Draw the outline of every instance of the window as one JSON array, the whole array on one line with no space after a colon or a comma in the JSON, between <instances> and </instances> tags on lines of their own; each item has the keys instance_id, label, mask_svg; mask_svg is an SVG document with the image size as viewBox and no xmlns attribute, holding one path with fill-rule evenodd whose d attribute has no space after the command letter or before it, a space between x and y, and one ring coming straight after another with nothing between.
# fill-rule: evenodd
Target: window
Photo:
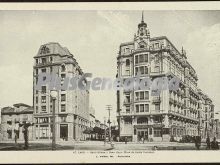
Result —
<instances>
[{"instance_id":1,"label":"window","mask_svg":"<svg viewBox=\"0 0 220 165\"><path fill-rule=\"evenodd\" d=\"M158 111L160 110L160 104L155 104L155 110Z\"/></svg>"},{"instance_id":2,"label":"window","mask_svg":"<svg viewBox=\"0 0 220 165\"><path fill-rule=\"evenodd\" d=\"M145 100L148 100L149 98L149 91L145 91L144 94Z\"/></svg>"},{"instance_id":3,"label":"window","mask_svg":"<svg viewBox=\"0 0 220 165\"><path fill-rule=\"evenodd\" d=\"M159 43L155 43L155 48L158 49L159 47Z\"/></svg>"},{"instance_id":4,"label":"window","mask_svg":"<svg viewBox=\"0 0 220 165\"><path fill-rule=\"evenodd\" d=\"M136 55L135 58L135 64L141 63L148 62L148 54L142 54L140 55Z\"/></svg>"},{"instance_id":5,"label":"window","mask_svg":"<svg viewBox=\"0 0 220 165\"><path fill-rule=\"evenodd\" d=\"M148 67L146 66L141 66L139 67L135 67L135 74L136 76L139 71L141 75L146 74L148 74Z\"/></svg>"},{"instance_id":6,"label":"window","mask_svg":"<svg viewBox=\"0 0 220 165\"><path fill-rule=\"evenodd\" d=\"M66 76L65 74L61 74L61 79L63 82Z\"/></svg>"},{"instance_id":7,"label":"window","mask_svg":"<svg viewBox=\"0 0 220 165\"><path fill-rule=\"evenodd\" d=\"M42 69L41 70L42 73L46 73L46 68Z\"/></svg>"},{"instance_id":8,"label":"window","mask_svg":"<svg viewBox=\"0 0 220 165\"><path fill-rule=\"evenodd\" d=\"M138 64L138 56L135 56L135 64Z\"/></svg>"},{"instance_id":9,"label":"window","mask_svg":"<svg viewBox=\"0 0 220 165\"><path fill-rule=\"evenodd\" d=\"M38 59L34 60L36 61L36 64L38 64Z\"/></svg>"},{"instance_id":10,"label":"window","mask_svg":"<svg viewBox=\"0 0 220 165\"><path fill-rule=\"evenodd\" d=\"M42 64L46 64L46 58L42 58Z\"/></svg>"},{"instance_id":11,"label":"window","mask_svg":"<svg viewBox=\"0 0 220 165\"><path fill-rule=\"evenodd\" d=\"M54 111L53 110L53 106L51 104L50 106L50 112Z\"/></svg>"},{"instance_id":12,"label":"window","mask_svg":"<svg viewBox=\"0 0 220 165\"><path fill-rule=\"evenodd\" d=\"M66 95L65 94L61 94L61 101L66 101Z\"/></svg>"},{"instance_id":13,"label":"window","mask_svg":"<svg viewBox=\"0 0 220 165\"><path fill-rule=\"evenodd\" d=\"M130 60L128 59L126 59L126 66L130 66Z\"/></svg>"},{"instance_id":14,"label":"window","mask_svg":"<svg viewBox=\"0 0 220 165\"><path fill-rule=\"evenodd\" d=\"M38 69L36 69L36 75L38 75Z\"/></svg>"},{"instance_id":15,"label":"window","mask_svg":"<svg viewBox=\"0 0 220 165\"><path fill-rule=\"evenodd\" d=\"M145 104L145 112L149 112L149 104Z\"/></svg>"},{"instance_id":16,"label":"window","mask_svg":"<svg viewBox=\"0 0 220 165\"><path fill-rule=\"evenodd\" d=\"M135 96L137 96L134 98L138 101L139 100L149 100L149 91L142 91L140 92L135 92Z\"/></svg>"},{"instance_id":17,"label":"window","mask_svg":"<svg viewBox=\"0 0 220 165\"><path fill-rule=\"evenodd\" d=\"M130 107L128 107L130 106L126 107L126 113L130 113Z\"/></svg>"},{"instance_id":18,"label":"window","mask_svg":"<svg viewBox=\"0 0 220 165\"><path fill-rule=\"evenodd\" d=\"M63 104L61 106L61 112L65 112L66 110L66 106L67 105Z\"/></svg>"},{"instance_id":19,"label":"window","mask_svg":"<svg viewBox=\"0 0 220 165\"><path fill-rule=\"evenodd\" d=\"M36 106L36 111L34 112L38 113L38 106Z\"/></svg>"},{"instance_id":20,"label":"window","mask_svg":"<svg viewBox=\"0 0 220 165\"><path fill-rule=\"evenodd\" d=\"M39 123L48 123L49 121L48 122L48 117L42 117L44 118L39 118Z\"/></svg>"},{"instance_id":21,"label":"window","mask_svg":"<svg viewBox=\"0 0 220 165\"><path fill-rule=\"evenodd\" d=\"M140 104L140 112L144 112L144 104Z\"/></svg>"},{"instance_id":22,"label":"window","mask_svg":"<svg viewBox=\"0 0 220 165\"><path fill-rule=\"evenodd\" d=\"M62 65L61 67L61 71L64 72L66 70L65 65Z\"/></svg>"},{"instance_id":23,"label":"window","mask_svg":"<svg viewBox=\"0 0 220 165\"><path fill-rule=\"evenodd\" d=\"M54 72L53 71L53 67L50 67L50 73Z\"/></svg>"},{"instance_id":24,"label":"window","mask_svg":"<svg viewBox=\"0 0 220 165\"><path fill-rule=\"evenodd\" d=\"M36 98L36 104L38 104L38 95Z\"/></svg>"},{"instance_id":25,"label":"window","mask_svg":"<svg viewBox=\"0 0 220 165\"><path fill-rule=\"evenodd\" d=\"M53 57L50 57L50 62L53 62Z\"/></svg>"},{"instance_id":26,"label":"window","mask_svg":"<svg viewBox=\"0 0 220 165\"><path fill-rule=\"evenodd\" d=\"M161 128L154 128L154 137L161 137Z\"/></svg>"},{"instance_id":27,"label":"window","mask_svg":"<svg viewBox=\"0 0 220 165\"><path fill-rule=\"evenodd\" d=\"M144 55L139 55L139 63L143 63L144 61Z\"/></svg>"},{"instance_id":28,"label":"window","mask_svg":"<svg viewBox=\"0 0 220 165\"><path fill-rule=\"evenodd\" d=\"M136 95L135 100L139 100L139 92L135 92L135 97Z\"/></svg>"},{"instance_id":29,"label":"window","mask_svg":"<svg viewBox=\"0 0 220 165\"><path fill-rule=\"evenodd\" d=\"M46 106L41 106L41 110L42 112L46 112Z\"/></svg>"},{"instance_id":30,"label":"window","mask_svg":"<svg viewBox=\"0 0 220 165\"><path fill-rule=\"evenodd\" d=\"M145 54L144 57L144 62L148 62L148 54Z\"/></svg>"},{"instance_id":31,"label":"window","mask_svg":"<svg viewBox=\"0 0 220 165\"><path fill-rule=\"evenodd\" d=\"M140 92L140 100L144 100L144 92Z\"/></svg>"},{"instance_id":32,"label":"window","mask_svg":"<svg viewBox=\"0 0 220 165\"><path fill-rule=\"evenodd\" d=\"M41 103L46 103L46 96L42 96L41 99Z\"/></svg>"},{"instance_id":33,"label":"window","mask_svg":"<svg viewBox=\"0 0 220 165\"><path fill-rule=\"evenodd\" d=\"M139 105L136 105L136 112L139 113Z\"/></svg>"},{"instance_id":34,"label":"window","mask_svg":"<svg viewBox=\"0 0 220 165\"><path fill-rule=\"evenodd\" d=\"M46 86L42 86L42 88L41 89L43 94L46 93Z\"/></svg>"}]
</instances>

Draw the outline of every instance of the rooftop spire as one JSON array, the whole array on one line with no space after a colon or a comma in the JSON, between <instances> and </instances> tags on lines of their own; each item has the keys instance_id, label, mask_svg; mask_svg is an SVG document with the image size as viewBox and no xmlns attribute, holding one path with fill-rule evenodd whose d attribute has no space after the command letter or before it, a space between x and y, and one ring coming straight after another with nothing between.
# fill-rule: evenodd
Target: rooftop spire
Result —
<instances>
[{"instance_id":1,"label":"rooftop spire","mask_svg":"<svg viewBox=\"0 0 220 165\"><path fill-rule=\"evenodd\" d=\"M143 24L144 20L144 11L142 11L142 19L141 21Z\"/></svg>"}]
</instances>

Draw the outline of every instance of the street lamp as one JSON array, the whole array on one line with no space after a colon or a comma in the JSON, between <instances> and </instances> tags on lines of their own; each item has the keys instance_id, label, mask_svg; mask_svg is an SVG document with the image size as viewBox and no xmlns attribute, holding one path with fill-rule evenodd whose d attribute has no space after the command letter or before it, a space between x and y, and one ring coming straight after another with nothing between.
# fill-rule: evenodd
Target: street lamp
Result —
<instances>
[{"instance_id":1,"label":"street lamp","mask_svg":"<svg viewBox=\"0 0 220 165\"><path fill-rule=\"evenodd\" d=\"M53 110L52 114L53 122L53 129L52 129L53 131L52 134L53 132L52 137L52 150L56 150L56 130L55 115L55 102L57 95L57 91L53 90L51 90L50 94L52 98L53 104Z\"/></svg>"}]
</instances>

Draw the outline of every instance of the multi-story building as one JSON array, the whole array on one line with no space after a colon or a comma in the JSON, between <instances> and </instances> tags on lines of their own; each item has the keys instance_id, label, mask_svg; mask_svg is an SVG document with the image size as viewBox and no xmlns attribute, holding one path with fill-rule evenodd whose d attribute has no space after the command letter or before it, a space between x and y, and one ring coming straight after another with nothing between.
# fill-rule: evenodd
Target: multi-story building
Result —
<instances>
[{"instance_id":1,"label":"multi-story building","mask_svg":"<svg viewBox=\"0 0 220 165\"><path fill-rule=\"evenodd\" d=\"M73 55L69 51L67 48L63 47L58 43L51 42L40 46L40 48L37 54L34 58L35 62L33 69L34 76L33 81L34 86L33 93L34 117L36 122L35 129L35 137L37 140L42 139L51 139L52 135L52 110L53 108L52 103L52 99L50 95L49 85L48 84L41 86L41 90L37 90L35 87L38 81L38 77L39 73L53 73L57 75L62 78L61 83L64 83L65 77L70 79L74 77L83 75L83 72ZM55 101L56 131L56 136L57 140L85 140L87 135L82 132L89 126L89 91L77 89L73 90L64 90L60 89L62 90L57 90L58 95ZM86 79L83 84L86 85Z\"/></svg>"},{"instance_id":2,"label":"multi-story building","mask_svg":"<svg viewBox=\"0 0 220 165\"><path fill-rule=\"evenodd\" d=\"M215 119L214 126L214 131L213 131L216 138L219 139L220 139L220 123L219 119Z\"/></svg>"},{"instance_id":3,"label":"multi-story building","mask_svg":"<svg viewBox=\"0 0 220 165\"><path fill-rule=\"evenodd\" d=\"M15 135L14 128L16 123L19 122L21 125L24 121L26 122L33 123L33 107L30 106L26 104L20 103L17 104L14 104L13 107L5 107L1 109L1 123L2 137L3 135L2 140L7 141L15 140L14 139ZM34 126L30 126L28 129L29 133L28 138L29 136L29 140L33 140L34 128ZM24 137L22 131L22 127L20 127L18 135L18 141L23 141L24 139Z\"/></svg>"},{"instance_id":4,"label":"multi-story building","mask_svg":"<svg viewBox=\"0 0 220 165\"><path fill-rule=\"evenodd\" d=\"M199 120L200 134L203 139L207 137L207 136L212 137L216 136L215 135L215 131L214 126L215 123L214 118L214 106L211 99L205 94L203 93L201 89L198 89L198 92L200 96L199 106L200 112Z\"/></svg>"},{"instance_id":5,"label":"multi-story building","mask_svg":"<svg viewBox=\"0 0 220 165\"><path fill-rule=\"evenodd\" d=\"M119 126L120 137L126 137L131 140L136 141L140 140L142 137L156 141L169 141L172 135L175 140L179 140L183 135L188 135L195 136L201 134L202 128L200 131L200 111L207 109L207 113L212 112L214 107L210 98L203 96L197 85L198 78L196 72L187 60L186 52L183 48L179 52L177 49L166 36L156 37L150 37L150 32L146 23L145 23L142 14L142 20L139 24L137 33L134 37L134 40L130 42L122 43L117 58L117 78L123 78L125 79L135 77L138 73L141 79L149 77L152 81L159 77L167 77L169 81L172 78L178 78L180 81L178 90L162 90L158 96L153 96L151 90L128 90L122 89L117 91L117 118ZM213 116L207 116L207 120L210 120ZM198 104L201 103L201 108Z\"/></svg>"}]
</instances>

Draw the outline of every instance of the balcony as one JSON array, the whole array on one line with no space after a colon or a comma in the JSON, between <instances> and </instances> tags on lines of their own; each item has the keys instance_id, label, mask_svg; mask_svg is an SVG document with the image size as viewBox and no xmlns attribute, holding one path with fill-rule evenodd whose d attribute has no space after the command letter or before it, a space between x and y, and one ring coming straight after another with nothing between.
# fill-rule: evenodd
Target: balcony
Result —
<instances>
[{"instance_id":1,"label":"balcony","mask_svg":"<svg viewBox=\"0 0 220 165\"><path fill-rule=\"evenodd\" d=\"M176 117L177 117L190 120L195 121L197 121L198 123L199 119L197 118L195 118L191 116L185 115L183 113L175 112L170 110L169 109L168 114L171 114L175 116Z\"/></svg>"}]
</instances>

